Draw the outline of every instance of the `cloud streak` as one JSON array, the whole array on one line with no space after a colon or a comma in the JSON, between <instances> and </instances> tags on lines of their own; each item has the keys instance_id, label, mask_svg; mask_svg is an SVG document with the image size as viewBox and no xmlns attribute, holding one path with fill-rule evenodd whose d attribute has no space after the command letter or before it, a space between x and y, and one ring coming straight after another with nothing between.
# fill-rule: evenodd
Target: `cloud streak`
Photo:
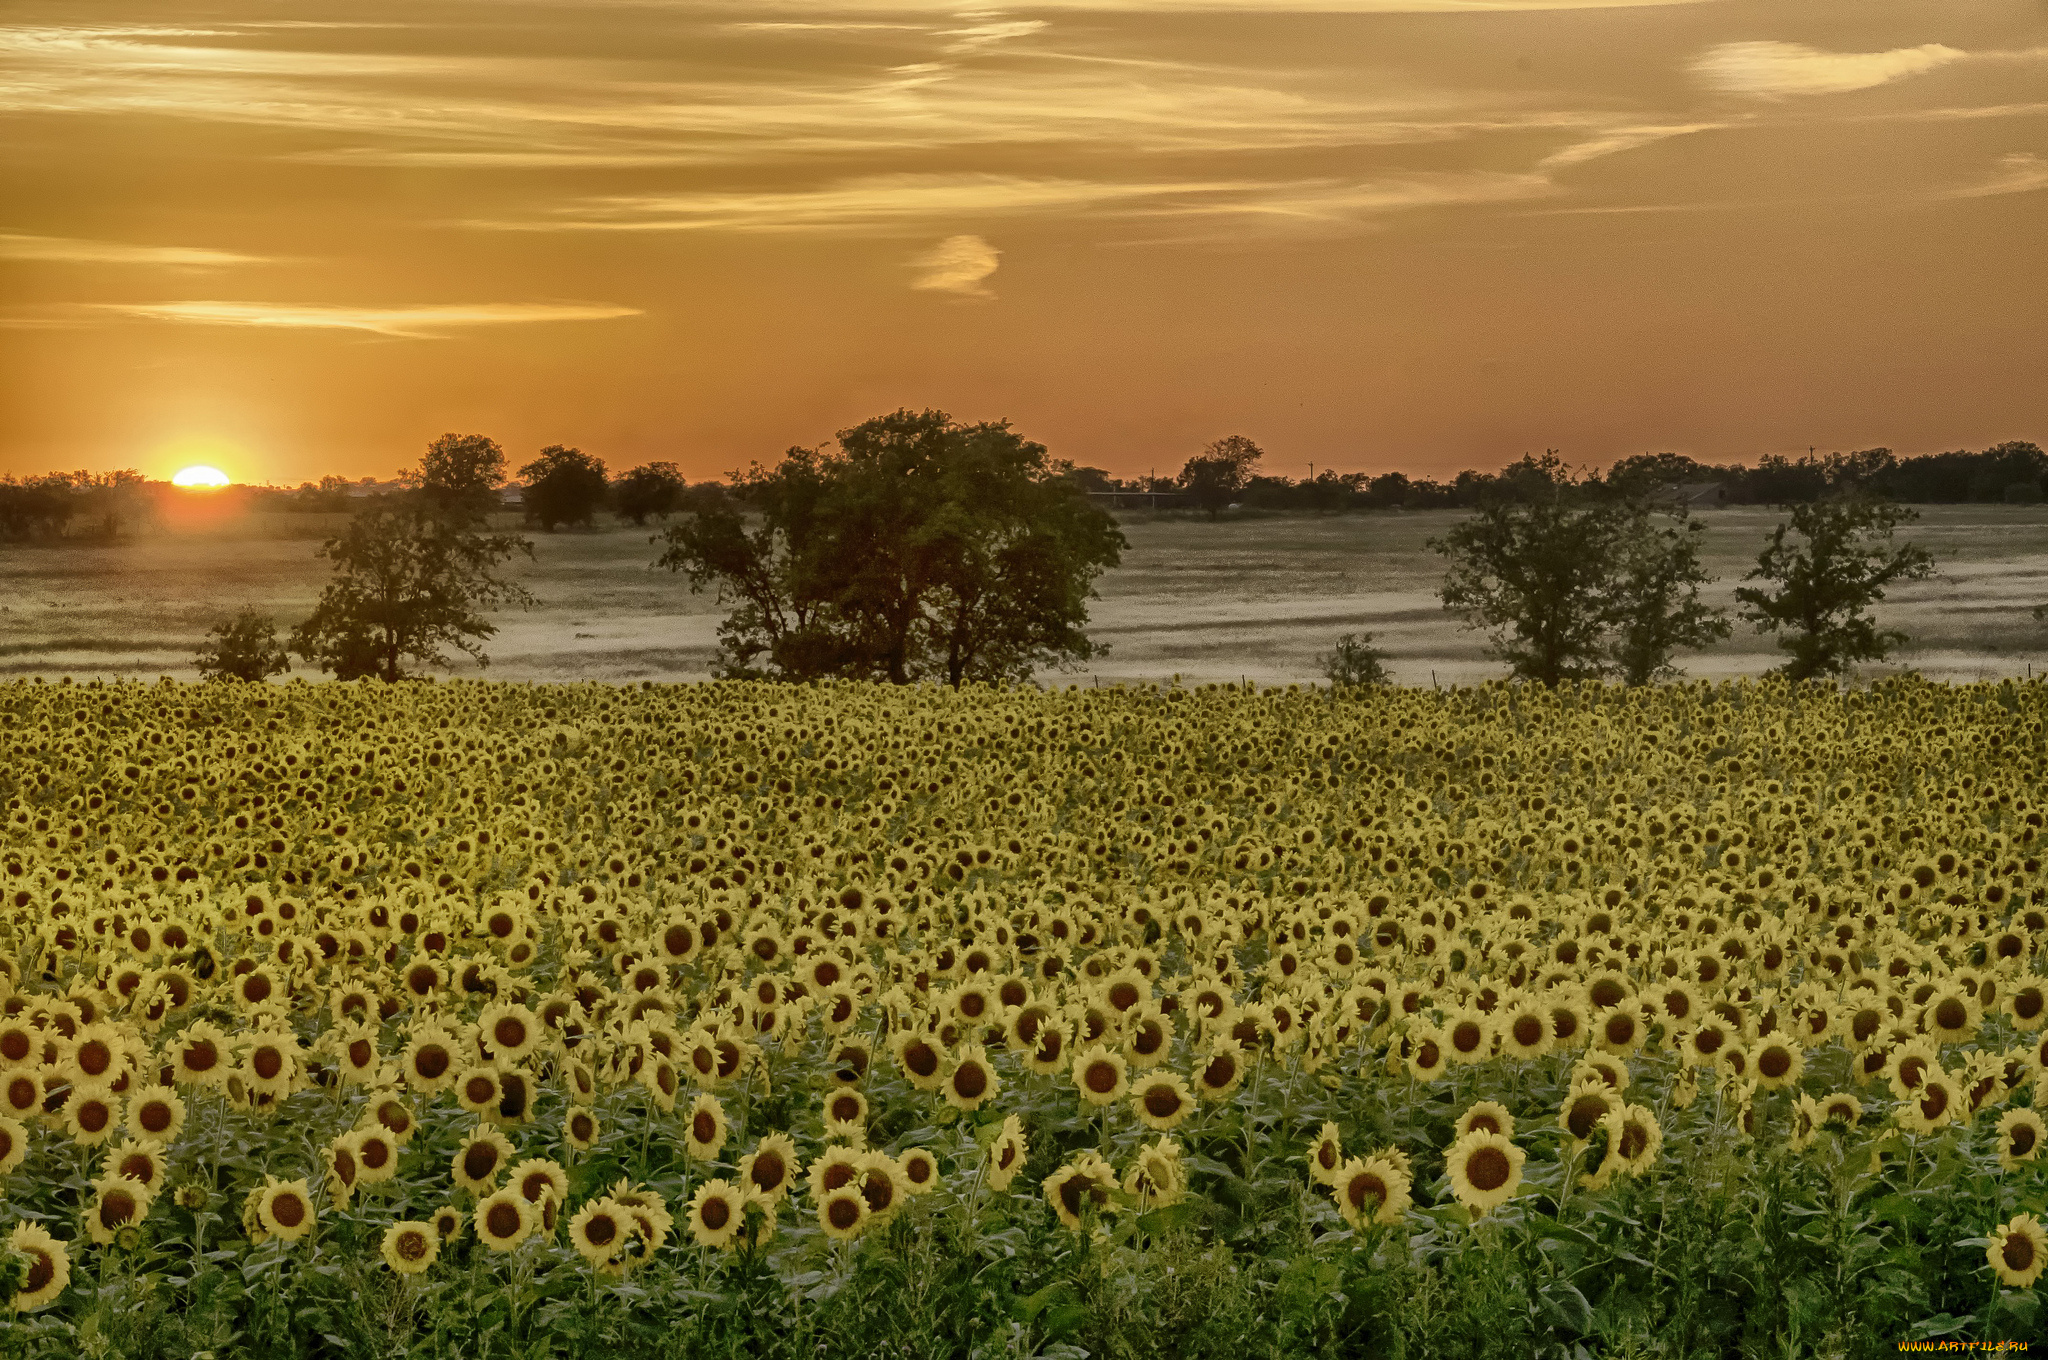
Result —
<instances>
[{"instance_id":1,"label":"cloud streak","mask_svg":"<svg viewBox=\"0 0 2048 1360\"><path fill-rule=\"evenodd\" d=\"M1747 41L1721 44L1710 48L1692 61L1691 72L1707 87L1726 93L1765 98L1848 92L1874 87L1962 60L1969 54L1955 48L1933 43L1876 52L1831 52L1792 43L1769 41Z\"/></svg>"},{"instance_id":2,"label":"cloud streak","mask_svg":"<svg viewBox=\"0 0 2048 1360\"><path fill-rule=\"evenodd\" d=\"M554 303L436 304L376 308L217 301L183 301L155 303L107 303L77 304L73 310L81 314L98 314L177 323L272 328L359 331L400 338L443 338L448 331L487 326L567 321L615 319L643 314L640 309L606 304Z\"/></svg>"},{"instance_id":3,"label":"cloud streak","mask_svg":"<svg viewBox=\"0 0 2048 1360\"><path fill-rule=\"evenodd\" d=\"M269 257L203 248L137 245L125 243L0 232L0 259L41 262L116 264L192 268L216 268L241 264L270 263Z\"/></svg>"},{"instance_id":4,"label":"cloud streak","mask_svg":"<svg viewBox=\"0 0 2048 1360\"><path fill-rule=\"evenodd\" d=\"M910 285L915 290L940 291L973 298L991 298L995 295L985 282L998 268L1000 251L979 235L959 235L944 239L909 263L920 272Z\"/></svg>"},{"instance_id":5,"label":"cloud streak","mask_svg":"<svg viewBox=\"0 0 2048 1360\"><path fill-rule=\"evenodd\" d=\"M2000 158L1997 169L1986 179L1974 185L1950 191L1945 197L1964 199L1989 197L2037 191L2048 187L2048 159L2034 153L2020 152L2006 155Z\"/></svg>"}]
</instances>

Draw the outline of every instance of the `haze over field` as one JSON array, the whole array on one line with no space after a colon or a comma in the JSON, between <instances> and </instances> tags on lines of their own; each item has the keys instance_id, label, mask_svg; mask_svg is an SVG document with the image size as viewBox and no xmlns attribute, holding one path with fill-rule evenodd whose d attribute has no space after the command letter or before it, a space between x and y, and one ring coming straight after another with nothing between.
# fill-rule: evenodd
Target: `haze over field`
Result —
<instances>
[{"instance_id":1,"label":"haze over field","mask_svg":"<svg viewBox=\"0 0 2048 1360\"><path fill-rule=\"evenodd\" d=\"M126 0L15 0L0 33L0 473L214 464L241 482L390 475L444 429L488 432L520 462L545 443L575 443L619 468L666 457L701 479L902 406L1013 422L1058 455L1125 474L1172 470L1210 438L1242 429L1290 476L1317 466L1444 475L1553 446L1577 463L1669 448L1714 461L1807 449L1980 447L2043 429L2048 365L2048 11L2035 1L1613 4L1605 0L1062 0L1028 6L869 0L727 5L587 0L149 4Z\"/></svg>"}]
</instances>

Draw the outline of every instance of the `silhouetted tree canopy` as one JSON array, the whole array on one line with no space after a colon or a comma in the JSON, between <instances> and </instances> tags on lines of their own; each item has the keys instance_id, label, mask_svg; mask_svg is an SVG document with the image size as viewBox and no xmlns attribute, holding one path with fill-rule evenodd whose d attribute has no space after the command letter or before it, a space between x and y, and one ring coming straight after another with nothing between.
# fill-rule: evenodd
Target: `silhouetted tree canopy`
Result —
<instances>
[{"instance_id":1,"label":"silhouetted tree canopy","mask_svg":"<svg viewBox=\"0 0 2048 1360\"><path fill-rule=\"evenodd\" d=\"M1233 435L1211 442L1202 454L1188 460L1180 472L1177 483L1193 505L1207 512L1212 520L1243 494L1252 481L1254 468L1264 455L1260 447L1245 435Z\"/></svg>"},{"instance_id":2,"label":"silhouetted tree canopy","mask_svg":"<svg viewBox=\"0 0 2048 1360\"><path fill-rule=\"evenodd\" d=\"M656 461L634 468L619 477L612 485L614 514L620 519L644 527L649 517L665 519L683 508L687 484L674 462Z\"/></svg>"},{"instance_id":3,"label":"silhouetted tree canopy","mask_svg":"<svg viewBox=\"0 0 2048 1360\"><path fill-rule=\"evenodd\" d=\"M735 478L735 501L699 506L655 540L667 544L656 564L688 575L694 590L715 586L731 610L721 627L720 673L728 677L871 678L900 683L1023 680L1038 668L1071 665L1102 653L1083 633L1095 577L1120 560L1124 537L1041 446L1010 431L1007 421L959 426L942 411L899 411L838 433L836 451L792 448L772 470L756 466Z\"/></svg>"},{"instance_id":4,"label":"silhouetted tree canopy","mask_svg":"<svg viewBox=\"0 0 2048 1360\"><path fill-rule=\"evenodd\" d=\"M542 449L539 457L518 470L524 483L523 506L526 521L551 533L561 524L591 526L597 510L604 504L609 488L605 465L597 458L570 447L555 444Z\"/></svg>"},{"instance_id":5,"label":"silhouetted tree canopy","mask_svg":"<svg viewBox=\"0 0 2048 1360\"><path fill-rule=\"evenodd\" d=\"M376 677L389 682L407 678L406 662L435 667L451 664L442 647L451 645L487 666L481 643L497 631L484 612L505 605L529 607L533 599L525 590L498 577L494 568L519 552L531 553L531 545L516 536L484 534L466 519L425 500L375 506L358 513L339 537L328 541L319 554L334 562L334 574L309 618L292 632L291 650L341 679Z\"/></svg>"},{"instance_id":6,"label":"silhouetted tree canopy","mask_svg":"<svg viewBox=\"0 0 2048 1360\"><path fill-rule=\"evenodd\" d=\"M442 513L482 518L500 505L499 490L506 480L506 457L497 443L485 436L447 434L435 440L429 447L418 468L405 470L399 475L403 485L417 493L429 506Z\"/></svg>"},{"instance_id":7,"label":"silhouetted tree canopy","mask_svg":"<svg viewBox=\"0 0 2048 1360\"><path fill-rule=\"evenodd\" d=\"M260 682L272 675L289 672L290 664L284 648L277 637L273 619L251 606L210 630L195 659L196 667L204 678Z\"/></svg>"},{"instance_id":8,"label":"silhouetted tree canopy","mask_svg":"<svg viewBox=\"0 0 2048 1360\"><path fill-rule=\"evenodd\" d=\"M1916 512L1853 487L1821 501L1790 506L1790 522L1780 523L1746 579L1768 581L1770 588L1744 586L1735 593L1744 606L1742 617L1760 631L1778 634L1778 647L1790 656L1779 670L1793 680L1839 675L1855 663L1881 661L1908 639L1901 631L1880 629L1867 612L1895 582L1927 578L1935 571L1931 554L1914 544L1891 546L1896 526L1918 519Z\"/></svg>"}]
</instances>

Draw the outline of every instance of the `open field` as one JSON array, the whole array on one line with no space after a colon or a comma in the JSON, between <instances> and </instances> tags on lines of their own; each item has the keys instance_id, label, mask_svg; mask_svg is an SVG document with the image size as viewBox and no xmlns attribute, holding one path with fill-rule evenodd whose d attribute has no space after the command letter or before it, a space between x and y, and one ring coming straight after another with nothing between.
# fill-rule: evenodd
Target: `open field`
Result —
<instances>
[{"instance_id":1,"label":"open field","mask_svg":"<svg viewBox=\"0 0 2048 1360\"><path fill-rule=\"evenodd\" d=\"M1444 615L1434 593L1443 569L1425 543L1457 521L1458 511L1328 517L1185 518L1127 515L1125 564L1102 580L1091 633L1112 651L1080 679L1292 682L1316 677L1316 658L1344 631L1376 632L1402 684L1468 683L1500 673L1481 642ZM9 547L0 553L0 674L189 675L190 656L210 623L247 602L271 610L286 626L308 613L328 566L312 554L341 517L276 514L163 532L109 547ZM595 532L533 533L537 558L514 573L542 602L534 612L500 614L489 676L533 680L702 679L714 650L718 606L669 573L652 571L648 532L608 524ZM1915 641L1900 662L1933 677L1959 681L2021 673L2048 657L2048 629L2030 619L2031 606L2048 598L2048 510L2040 507L1928 506L1909 535L1936 552L1942 577L1905 586L1878 613ZM1765 509L1707 512L1709 567L1721 578L1711 595L1724 604L1780 515ZM1691 674L1717 678L1760 673L1778 661L1768 640L1743 628L1713 652L1680 658Z\"/></svg>"},{"instance_id":2,"label":"open field","mask_svg":"<svg viewBox=\"0 0 2048 1360\"><path fill-rule=\"evenodd\" d=\"M1927 1337L1984 1342L2043 1334L2048 885L2040 850L2048 683L1940 686L1909 678L1832 694L1762 682L1633 690L1399 689L1340 699L1319 691L721 686L0 684L0 884L0 1309L0 1354L25 1360L500 1358L1224 1360L1454 1355L1461 1360L1870 1360Z\"/></svg>"}]
</instances>

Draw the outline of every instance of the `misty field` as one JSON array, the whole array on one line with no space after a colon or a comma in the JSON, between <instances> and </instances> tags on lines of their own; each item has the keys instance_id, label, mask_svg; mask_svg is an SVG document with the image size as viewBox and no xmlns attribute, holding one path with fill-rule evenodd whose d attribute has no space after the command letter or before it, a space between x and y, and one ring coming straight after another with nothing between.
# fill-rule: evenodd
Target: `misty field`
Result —
<instances>
[{"instance_id":1,"label":"misty field","mask_svg":"<svg viewBox=\"0 0 2048 1360\"><path fill-rule=\"evenodd\" d=\"M1501 674L1479 636L1461 631L1437 604L1443 561L1425 547L1463 515L1445 512L1227 518L1216 523L1175 515L1122 515L1129 546L1122 567L1103 577L1090 635L1112 649L1082 679L1291 682L1316 678L1318 657L1341 632L1371 630L1388 650L1395 679L1404 684L1469 683ZM328 573L316 550L342 516L253 513L168 528L112 546L10 547L0 561L0 674L192 677L191 656L206 628L245 603L271 611L284 629L307 614ZM497 615L501 631L488 645L491 678L541 680L688 680L707 676L720 610L712 595L692 595L683 579L651 569L650 531L608 524L596 530L532 535L536 556L510 572L541 601L533 611ZM1941 576L1899 589L1877 614L1912 637L1897 666L1949 681L2020 675L2048 656L2048 628L2031 619L2031 606L2048 599L2048 507L1930 506L1906 535L1936 552ZM1708 566L1720 578L1708 597L1725 606L1780 514L1772 509L1743 508L1708 512ZM1719 678L1759 674L1777 662L1770 640L1740 626L1727 644L1680 661L1691 675Z\"/></svg>"}]
</instances>

